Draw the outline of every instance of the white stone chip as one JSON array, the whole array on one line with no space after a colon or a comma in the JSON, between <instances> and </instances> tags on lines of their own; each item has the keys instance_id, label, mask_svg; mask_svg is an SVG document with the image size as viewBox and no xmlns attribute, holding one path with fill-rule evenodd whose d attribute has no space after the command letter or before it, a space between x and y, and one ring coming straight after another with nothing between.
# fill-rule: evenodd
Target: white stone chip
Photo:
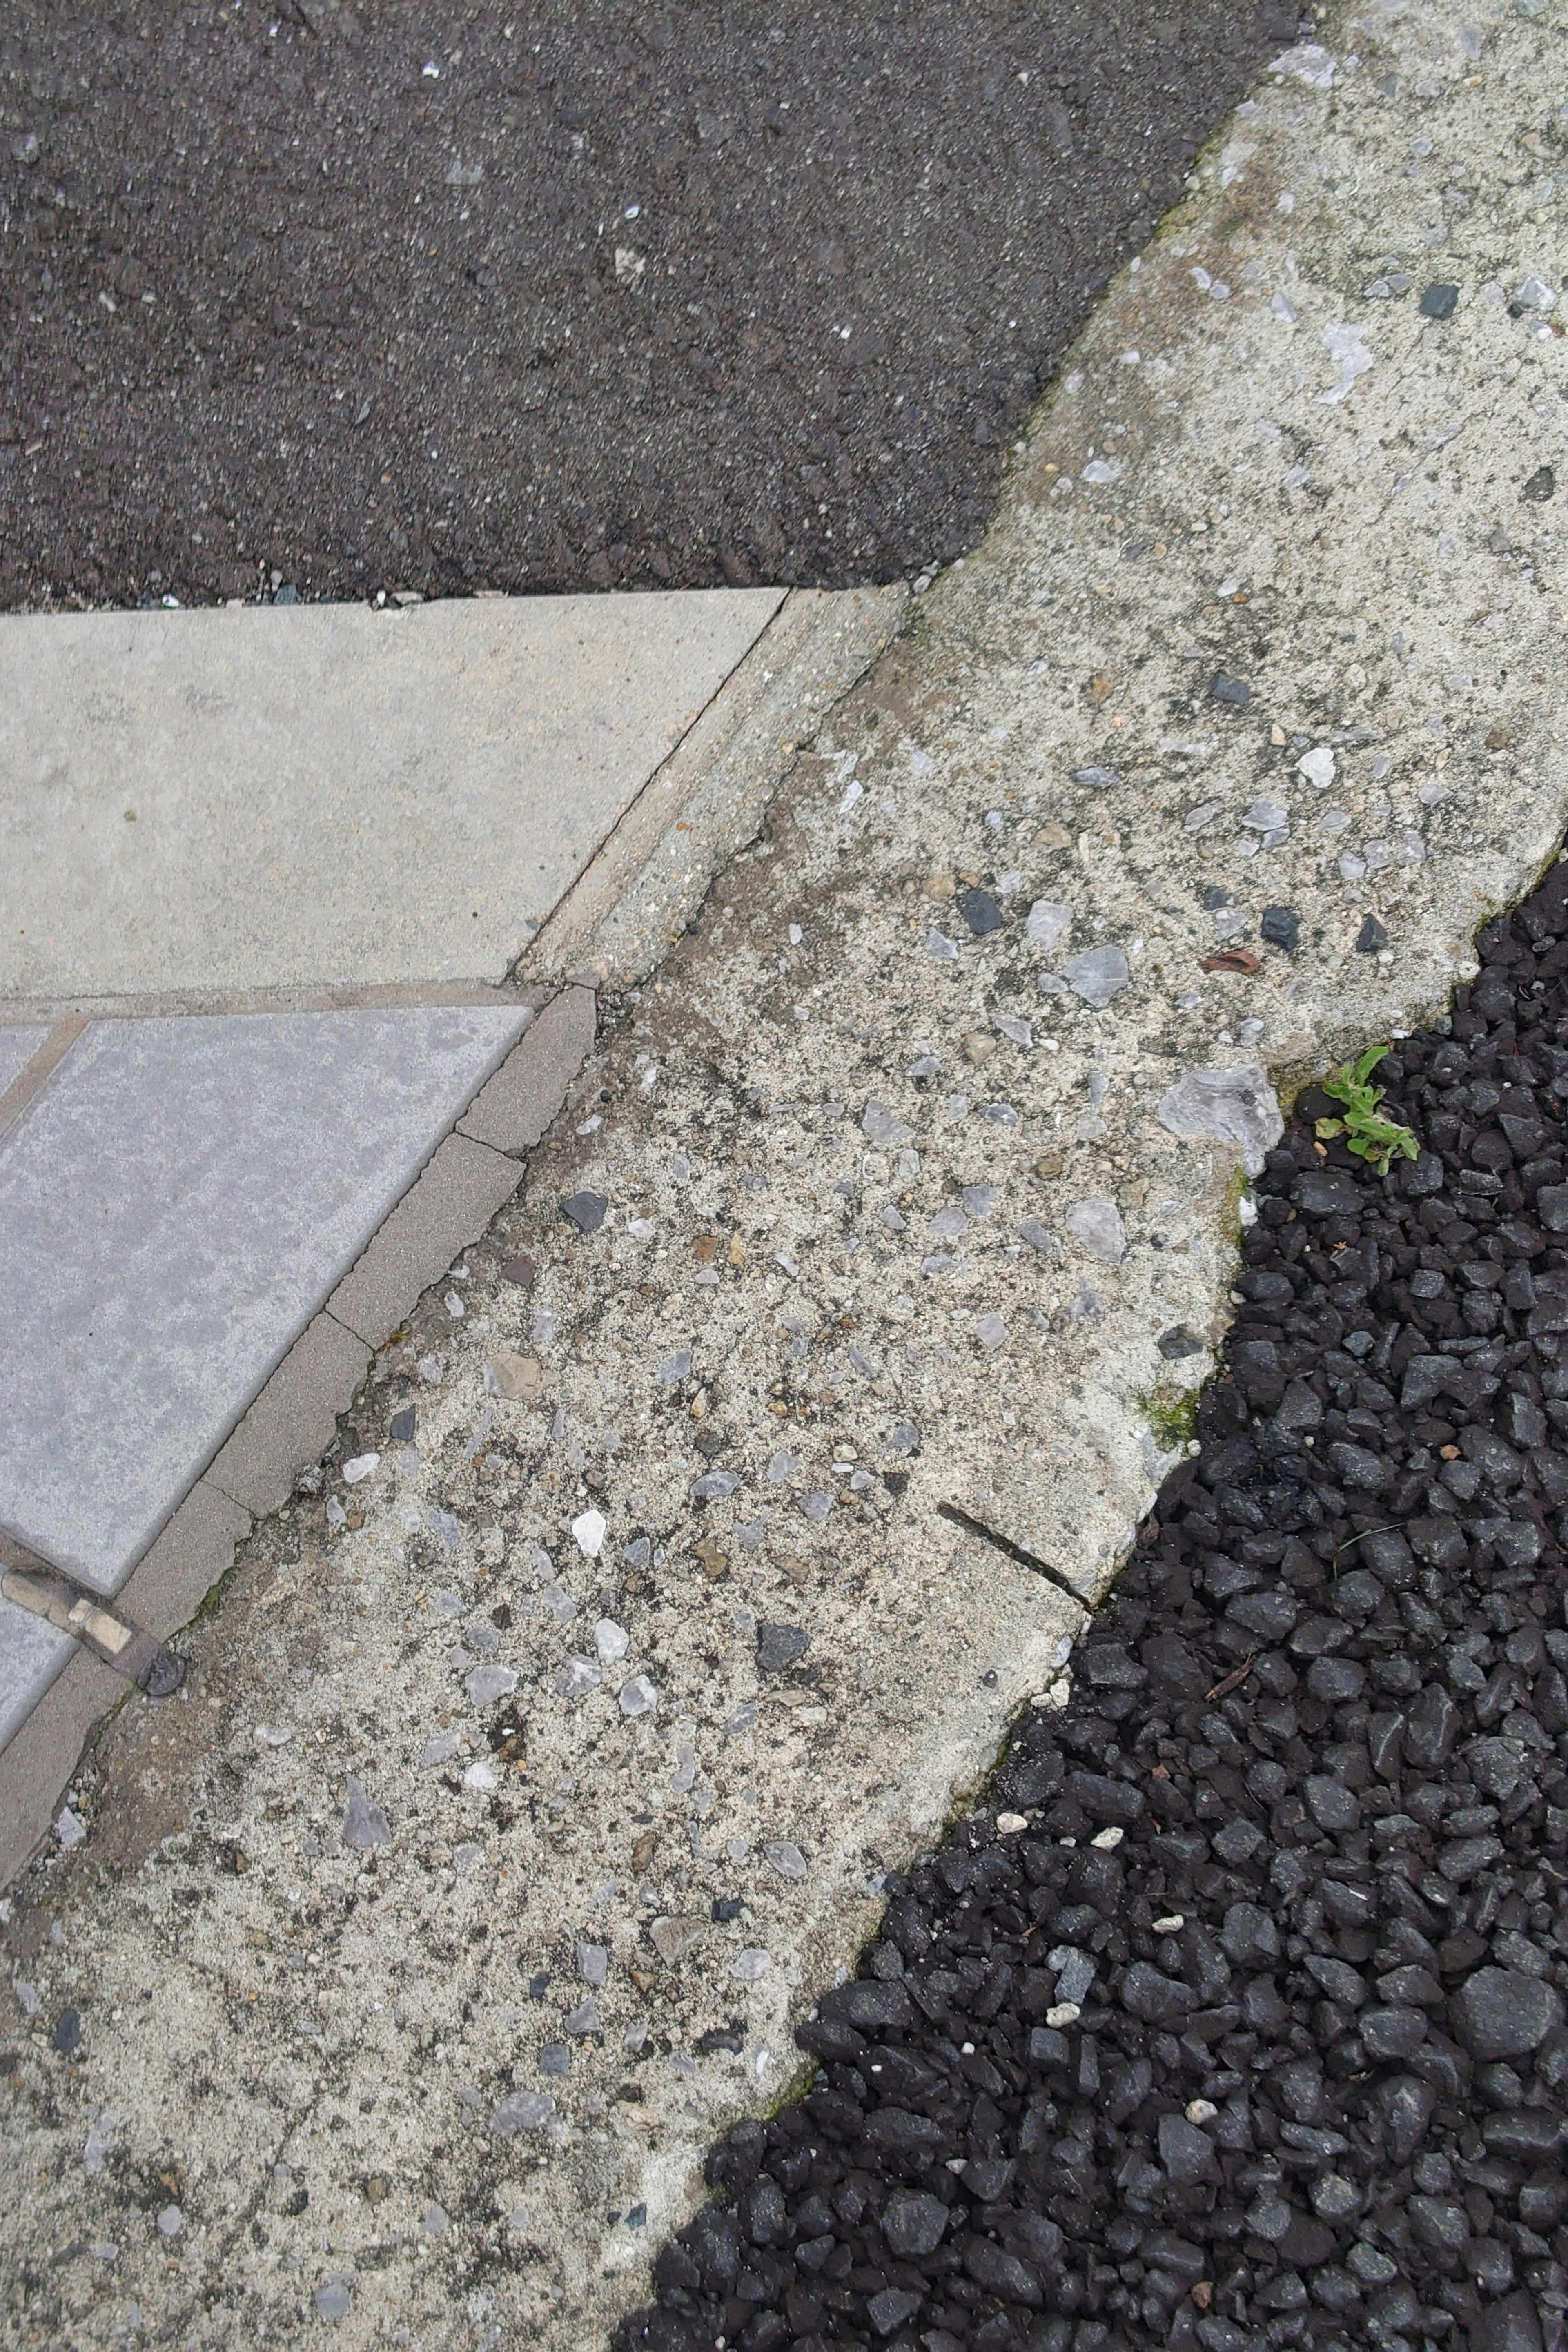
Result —
<instances>
[{"instance_id":1,"label":"white stone chip","mask_svg":"<svg viewBox=\"0 0 1568 2352\"><path fill-rule=\"evenodd\" d=\"M553 1686L558 1695L570 1700L583 1696L601 1685L602 1676L598 1665L585 1657L573 1656L554 1676Z\"/></svg>"},{"instance_id":2,"label":"white stone chip","mask_svg":"<svg viewBox=\"0 0 1568 2352\"><path fill-rule=\"evenodd\" d=\"M1326 90L1332 87L1337 66L1331 54L1321 43L1307 42L1295 45L1281 55L1268 70L1276 77L1295 79L1313 89Z\"/></svg>"},{"instance_id":3,"label":"white stone chip","mask_svg":"<svg viewBox=\"0 0 1568 2352\"><path fill-rule=\"evenodd\" d=\"M1319 404L1338 404L1350 396L1358 380L1375 364L1374 355L1352 328L1342 323L1333 323L1322 329L1322 340L1338 372L1337 383L1318 395Z\"/></svg>"},{"instance_id":4,"label":"white stone chip","mask_svg":"<svg viewBox=\"0 0 1568 2352\"><path fill-rule=\"evenodd\" d=\"M1308 751L1296 764L1298 773L1318 789L1326 790L1334 782L1337 771L1336 756L1331 747L1317 746Z\"/></svg>"},{"instance_id":5,"label":"white stone chip","mask_svg":"<svg viewBox=\"0 0 1568 2352\"><path fill-rule=\"evenodd\" d=\"M607 1530L607 1520L597 1509L588 1509L572 1522L572 1534L581 1551L589 1559L597 1559L602 1549Z\"/></svg>"}]
</instances>

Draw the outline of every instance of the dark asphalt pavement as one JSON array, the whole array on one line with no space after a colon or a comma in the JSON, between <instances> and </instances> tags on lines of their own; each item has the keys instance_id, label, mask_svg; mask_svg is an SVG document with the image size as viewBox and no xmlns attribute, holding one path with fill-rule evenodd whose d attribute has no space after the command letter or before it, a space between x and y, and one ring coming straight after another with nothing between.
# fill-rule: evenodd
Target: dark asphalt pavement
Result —
<instances>
[{"instance_id":1,"label":"dark asphalt pavement","mask_svg":"<svg viewBox=\"0 0 1568 2352\"><path fill-rule=\"evenodd\" d=\"M0 26L0 604L250 593L274 572L304 596L783 581L834 586L906 574L962 551L982 529L1007 443L1106 278L1177 195L1196 144L1296 28L1289 0L849 0L656 6L349 5L349 0L14 0Z\"/></svg>"}]
</instances>

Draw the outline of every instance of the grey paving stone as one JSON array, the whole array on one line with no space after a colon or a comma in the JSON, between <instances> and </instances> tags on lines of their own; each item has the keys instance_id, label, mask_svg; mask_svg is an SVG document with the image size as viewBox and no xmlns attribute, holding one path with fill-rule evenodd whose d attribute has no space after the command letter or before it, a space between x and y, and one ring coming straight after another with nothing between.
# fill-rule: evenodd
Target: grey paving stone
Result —
<instances>
[{"instance_id":1,"label":"grey paving stone","mask_svg":"<svg viewBox=\"0 0 1568 2352\"><path fill-rule=\"evenodd\" d=\"M517 1163L488 1147L455 1134L447 1139L416 1184L375 1234L362 1257L327 1301L329 1312L372 1348L379 1348L428 1285L446 1270L459 1249L479 1236L522 1178Z\"/></svg>"},{"instance_id":2,"label":"grey paving stone","mask_svg":"<svg viewBox=\"0 0 1568 2352\"><path fill-rule=\"evenodd\" d=\"M0 770L8 779L0 876L0 996L58 1003L121 993L500 979L771 619L784 592L771 589L651 595L460 600L396 612L346 606L12 616L0 621ZM71 856L62 857L57 810L71 807Z\"/></svg>"},{"instance_id":3,"label":"grey paving stone","mask_svg":"<svg viewBox=\"0 0 1568 2352\"><path fill-rule=\"evenodd\" d=\"M459 1122L459 1133L503 1153L516 1154L535 1145L554 1117L595 1041L596 1006L591 990L569 985L542 1012Z\"/></svg>"},{"instance_id":4,"label":"grey paving stone","mask_svg":"<svg viewBox=\"0 0 1568 2352\"><path fill-rule=\"evenodd\" d=\"M0 1148L0 1391L6 1399L6 1440L0 1455L0 1526L56 1563L110 1591L121 1581L520 1030L524 1012L488 1006L91 1023Z\"/></svg>"},{"instance_id":5,"label":"grey paving stone","mask_svg":"<svg viewBox=\"0 0 1568 2352\"><path fill-rule=\"evenodd\" d=\"M0 1025L0 1097L4 1096L46 1042L48 1033L47 1026L37 1024Z\"/></svg>"}]
</instances>

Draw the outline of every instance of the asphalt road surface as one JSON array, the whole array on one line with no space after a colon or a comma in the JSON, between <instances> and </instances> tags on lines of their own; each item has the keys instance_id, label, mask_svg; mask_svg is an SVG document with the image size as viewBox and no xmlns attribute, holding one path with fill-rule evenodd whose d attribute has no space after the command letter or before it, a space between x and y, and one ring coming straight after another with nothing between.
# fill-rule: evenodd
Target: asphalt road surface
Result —
<instances>
[{"instance_id":1,"label":"asphalt road surface","mask_svg":"<svg viewBox=\"0 0 1568 2352\"><path fill-rule=\"evenodd\" d=\"M1047 382L1097 289L1181 190L1195 145L1297 27L1292 0L858 0L582 8L572 0L447 9L371 0L14 0L0 28L0 605L208 599L285 588L303 597L777 581L835 586L905 575L959 553L979 535L1013 428Z\"/></svg>"}]
</instances>

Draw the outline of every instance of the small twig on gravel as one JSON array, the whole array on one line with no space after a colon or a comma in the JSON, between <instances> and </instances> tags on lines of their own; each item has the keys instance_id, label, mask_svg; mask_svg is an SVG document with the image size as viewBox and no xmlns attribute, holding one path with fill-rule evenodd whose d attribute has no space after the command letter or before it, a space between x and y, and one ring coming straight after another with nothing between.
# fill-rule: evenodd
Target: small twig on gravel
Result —
<instances>
[{"instance_id":1,"label":"small twig on gravel","mask_svg":"<svg viewBox=\"0 0 1568 2352\"><path fill-rule=\"evenodd\" d=\"M1239 1686L1252 1669L1258 1654L1255 1651L1247 1656L1244 1662L1208 1690L1205 1699L1211 1703L1220 1700Z\"/></svg>"}]
</instances>

